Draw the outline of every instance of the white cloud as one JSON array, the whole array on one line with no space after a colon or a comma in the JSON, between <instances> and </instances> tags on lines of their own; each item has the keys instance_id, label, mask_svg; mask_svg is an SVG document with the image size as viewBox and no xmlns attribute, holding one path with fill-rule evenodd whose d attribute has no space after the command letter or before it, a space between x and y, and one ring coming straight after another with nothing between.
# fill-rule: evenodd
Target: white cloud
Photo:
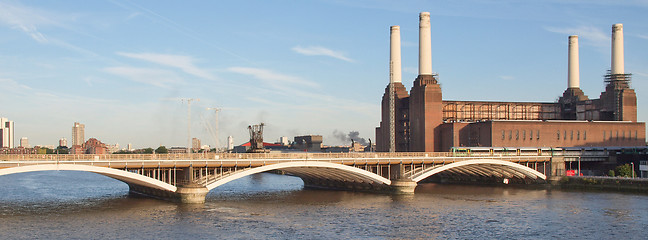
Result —
<instances>
[{"instance_id":1,"label":"white cloud","mask_svg":"<svg viewBox=\"0 0 648 240\"><path fill-rule=\"evenodd\" d=\"M51 22L48 20L35 10L20 6L7 4L8 3L0 3L0 22L10 26L15 29L22 31L27 34L31 37L38 42L43 43L47 43L47 38L38 30L37 25L46 23Z\"/></svg>"},{"instance_id":2,"label":"white cloud","mask_svg":"<svg viewBox=\"0 0 648 240\"><path fill-rule=\"evenodd\" d=\"M171 88L171 85L175 85L183 82L176 74L172 72L167 70L157 69L141 68L127 67L110 67L108 68L104 68L104 71L112 74L124 77L137 82L148 84L159 87L164 88Z\"/></svg>"},{"instance_id":3,"label":"white cloud","mask_svg":"<svg viewBox=\"0 0 648 240\"><path fill-rule=\"evenodd\" d=\"M353 60L345 56L345 54L341 52L332 50L324 47L319 46L315 46L305 47L297 46L292 48L292 50L300 54L306 55L309 56L326 56L331 57L345 61L349 62L353 62Z\"/></svg>"},{"instance_id":4,"label":"white cloud","mask_svg":"<svg viewBox=\"0 0 648 240\"><path fill-rule=\"evenodd\" d=\"M648 35L642 34L635 34L635 36L643 39L648 40Z\"/></svg>"},{"instance_id":5,"label":"white cloud","mask_svg":"<svg viewBox=\"0 0 648 240\"><path fill-rule=\"evenodd\" d=\"M286 84L284 83L302 85L306 86L315 87L319 86L317 83L311 82L298 77L286 75L279 73L277 73L267 69L256 68L242 67L232 67L228 68L228 72L229 71L241 74L248 75L252 76L276 87L279 86L276 84Z\"/></svg>"},{"instance_id":6,"label":"white cloud","mask_svg":"<svg viewBox=\"0 0 648 240\"><path fill-rule=\"evenodd\" d=\"M3 86L3 91L7 91L19 93L26 93L32 89L31 87L21 84L12 79L6 79L0 78L0 86Z\"/></svg>"},{"instance_id":7,"label":"white cloud","mask_svg":"<svg viewBox=\"0 0 648 240\"><path fill-rule=\"evenodd\" d=\"M166 66L177 68L188 74L199 77L205 79L212 80L216 79L212 74L205 70L197 67L194 63L195 59L189 56L177 55L162 54L152 53L129 53L119 52L116 54L130 58L142 60Z\"/></svg>"},{"instance_id":8,"label":"white cloud","mask_svg":"<svg viewBox=\"0 0 648 240\"><path fill-rule=\"evenodd\" d=\"M579 26L581 27L569 28L545 27L545 30L551 32L564 34L569 35L579 35L579 42L590 45L598 47L609 47L610 41L610 37L608 33L600 29L594 27L588 26Z\"/></svg>"}]
</instances>

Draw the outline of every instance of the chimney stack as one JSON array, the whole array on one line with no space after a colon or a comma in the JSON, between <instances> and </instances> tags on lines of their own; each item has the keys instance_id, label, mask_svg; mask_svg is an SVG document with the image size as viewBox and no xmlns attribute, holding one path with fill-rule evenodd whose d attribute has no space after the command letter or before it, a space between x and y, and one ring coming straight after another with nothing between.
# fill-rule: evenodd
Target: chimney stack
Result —
<instances>
[{"instance_id":1,"label":"chimney stack","mask_svg":"<svg viewBox=\"0 0 648 240\"><path fill-rule=\"evenodd\" d=\"M432 75L431 49L431 43L430 20L430 12L420 12L419 35L419 75Z\"/></svg>"},{"instance_id":2,"label":"chimney stack","mask_svg":"<svg viewBox=\"0 0 648 240\"><path fill-rule=\"evenodd\" d=\"M568 88L579 88L579 54L578 35L569 36L568 65Z\"/></svg>"},{"instance_id":3,"label":"chimney stack","mask_svg":"<svg viewBox=\"0 0 648 240\"><path fill-rule=\"evenodd\" d=\"M623 24L614 24L612 28L612 55L611 70L611 74L625 74L624 67L624 56L623 33Z\"/></svg>"},{"instance_id":4,"label":"chimney stack","mask_svg":"<svg viewBox=\"0 0 648 240\"><path fill-rule=\"evenodd\" d=\"M400 26L391 26L390 31L391 29L390 36L390 83L398 83L402 82L401 63L401 55L400 32Z\"/></svg>"}]
</instances>

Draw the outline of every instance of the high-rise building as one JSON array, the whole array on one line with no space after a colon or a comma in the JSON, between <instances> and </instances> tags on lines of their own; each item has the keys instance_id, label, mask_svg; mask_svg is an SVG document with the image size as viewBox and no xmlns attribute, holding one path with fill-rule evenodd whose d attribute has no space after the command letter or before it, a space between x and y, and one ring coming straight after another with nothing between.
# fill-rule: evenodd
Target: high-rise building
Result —
<instances>
[{"instance_id":1,"label":"high-rise building","mask_svg":"<svg viewBox=\"0 0 648 240\"><path fill-rule=\"evenodd\" d=\"M284 136L282 136L281 138L280 136L279 143L284 146L288 146L289 144L289 142L288 137Z\"/></svg>"},{"instance_id":2,"label":"high-rise building","mask_svg":"<svg viewBox=\"0 0 648 240\"><path fill-rule=\"evenodd\" d=\"M6 118L0 118L0 147L9 148L14 148L14 122L10 121Z\"/></svg>"},{"instance_id":3,"label":"high-rise building","mask_svg":"<svg viewBox=\"0 0 648 240\"><path fill-rule=\"evenodd\" d=\"M228 136L227 140L228 144L227 146L227 150L232 150L234 147L234 143L233 136Z\"/></svg>"},{"instance_id":4,"label":"high-rise building","mask_svg":"<svg viewBox=\"0 0 648 240\"><path fill-rule=\"evenodd\" d=\"M61 138L59 141L59 146L62 147L67 147L67 139L65 138Z\"/></svg>"},{"instance_id":5,"label":"high-rise building","mask_svg":"<svg viewBox=\"0 0 648 240\"><path fill-rule=\"evenodd\" d=\"M200 139L196 138L192 138L192 149L196 150L201 148L201 143Z\"/></svg>"},{"instance_id":6,"label":"high-rise building","mask_svg":"<svg viewBox=\"0 0 648 240\"><path fill-rule=\"evenodd\" d=\"M20 147L25 148L30 148L29 141L27 137L22 137L20 140Z\"/></svg>"},{"instance_id":7,"label":"high-rise building","mask_svg":"<svg viewBox=\"0 0 648 240\"><path fill-rule=\"evenodd\" d=\"M75 122L73 127L72 128L72 145L81 145L85 143L85 139L84 134L85 130L85 125L77 122Z\"/></svg>"}]
</instances>

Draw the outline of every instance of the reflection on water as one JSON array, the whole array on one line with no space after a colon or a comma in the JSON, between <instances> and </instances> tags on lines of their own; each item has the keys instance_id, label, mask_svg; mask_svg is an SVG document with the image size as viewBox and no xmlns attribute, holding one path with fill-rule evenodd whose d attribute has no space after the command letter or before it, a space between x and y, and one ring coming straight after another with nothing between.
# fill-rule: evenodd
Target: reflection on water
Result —
<instances>
[{"instance_id":1,"label":"reflection on water","mask_svg":"<svg viewBox=\"0 0 648 240\"><path fill-rule=\"evenodd\" d=\"M427 184L419 185L414 195L394 195L318 190L302 190L303 184L299 178L270 174L258 174L229 183L211 191L205 204L185 205L151 199L128 196L127 184L91 173L51 171L0 176L0 235L4 238L97 238L102 239L125 238L166 239L211 238L307 238L311 239L370 238L433 238L532 238L644 238L644 230L648 222L648 197L643 195L591 192L566 192L539 188L535 189L504 187Z\"/></svg>"}]
</instances>

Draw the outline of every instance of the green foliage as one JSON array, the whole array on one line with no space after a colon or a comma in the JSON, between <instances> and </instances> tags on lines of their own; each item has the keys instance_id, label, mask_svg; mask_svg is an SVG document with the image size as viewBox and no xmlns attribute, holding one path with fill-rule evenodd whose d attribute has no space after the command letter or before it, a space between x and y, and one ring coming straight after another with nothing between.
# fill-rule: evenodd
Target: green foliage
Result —
<instances>
[{"instance_id":1,"label":"green foliage","mask_svg":"<svg viewBox=\"0 0 648 240\"><path fill-rule=\"evenodd\" d=\"M158 147L155 151L155 153L160 154L167 154L168 152L168 150L165 146L162 146Z\"/></svg>"},{"instance_id":2,"label":"green foliage","mask_svg":"<svg viewBox=\"0 0 648 240\"><path fill-rule=\"evenodd\" d=\"M69 154L69 150L68 147L64 146L58 146L54 152L54 153L59 154Z\"/></svg>"},{"instance_id":3,"label":"green foliage","mask_svg":"<svg viewBox=\"0 0 648 240\"><path fill-rule=\"evenodd\" d=\"M153 154L154 150L153 149L149 147L150 148L147 148L143 149L143 153L146 154Z\"/></svg>"},{"instance_id":4,"label":"green foliage","mask_svg":"<svg viewBox=\"0 0 648 240\"><path fill-rule=\"evenodd\" d=\"M125 150L119 150L119 151L112 153L115 154L131 154L132 152Z\"/></svg>"},{"instance_id":5,"label":"green foliage","mask_svg":"<svg viewBox=\"0 0 648 240\"><path fill-rule=\"evenodd\" d=\"M632 177L634 172L631 165L629 164L625 164L623 165L617 166L615 169L615 173L620 177ZM633 175L636 176L636 174Z\"/></svg>"},{"instance_id":6,"label":"green foliage","mask_svg":"<svg viewBox=\"0 0 648 240\"><path fill-rule=\"evenodd\" d=\"M608 176L613 177L615 177L615 171L613 170L609 170L608 172Z\"/></svg>"}]
</instances>

